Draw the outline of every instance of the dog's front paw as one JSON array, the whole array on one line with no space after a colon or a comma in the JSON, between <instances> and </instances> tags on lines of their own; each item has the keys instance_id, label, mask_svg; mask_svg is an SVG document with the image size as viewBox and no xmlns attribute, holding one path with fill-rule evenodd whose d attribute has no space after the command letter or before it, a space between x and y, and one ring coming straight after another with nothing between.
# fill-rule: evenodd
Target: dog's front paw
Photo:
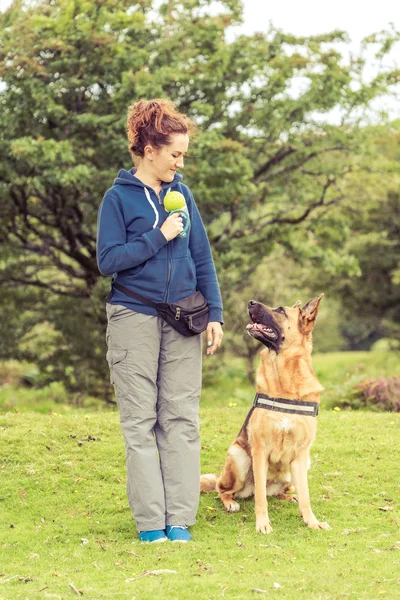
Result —
<instances>
[{"instance_id":1,"label":"dog's front paw","mask_svg":"<svg viewBox=\"0 0 400 600\"><path fill-rule=\"evenodd\" d=\"M239 503L232 500L232 501L226 503L225 506L225 507L228 512L238 512L240 509L240 505Z\"/></svg>"},{"instance_id":2,"label":"dog's front paw","mask_svg":"<svg viewBox=\"0 0 400 600\"><path fill-rule=\"evenodd\" d=\"M270 522L268 518L260 518L256 520L256 531L261 533L268 534L272 532L272 527Z\"/></svg>"},{"instance_id":3,"label":"dog's front paw","mask_svg":"<svg viewBox=\"0 0 400 600\"><path fill-rule=\"evenodd\" d=\"M324 522L317 522L317 527L314 528L316 528L326 530L330 530L331 528L328 523Z\"/></svg>"},{"instance_id":4,"label":"dog's front paw","mask_svg":"<svg viewBox=\"0 0 400 600\"><path fill-rule=\"evenodd\" d=\"M315 530L321 529L326 530L328 530L332 528L325 522L320 522L316 520L308 523L307 524L308 527Z\"/></svg>"}]
</instances>

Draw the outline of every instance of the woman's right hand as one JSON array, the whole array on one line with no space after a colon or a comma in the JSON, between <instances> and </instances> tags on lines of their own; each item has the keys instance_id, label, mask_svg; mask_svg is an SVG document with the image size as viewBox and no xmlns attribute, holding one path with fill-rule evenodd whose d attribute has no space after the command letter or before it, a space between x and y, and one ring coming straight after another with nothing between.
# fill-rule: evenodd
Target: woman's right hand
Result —
<instances>
[{"instance_id":1,"label":"woman's right hand","mask_svg":"<svg viewBox=\"0 0 400 600\"><path fill-rule=\"evenodd\" d=\"M183 221L180 213L174 213L168 217L160 228L160 230L168 241L172 240L180 234L183 230Z\"/></svg>"}]
</instances>

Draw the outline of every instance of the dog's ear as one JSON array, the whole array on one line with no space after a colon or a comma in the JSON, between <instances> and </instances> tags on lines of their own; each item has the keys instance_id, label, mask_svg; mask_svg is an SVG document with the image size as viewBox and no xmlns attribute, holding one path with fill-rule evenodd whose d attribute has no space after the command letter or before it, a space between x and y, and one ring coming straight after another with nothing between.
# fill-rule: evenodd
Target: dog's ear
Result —
<instances>
[{"instance_id":1,"label":"dog's ear","mask_svg":"<svg viewBox=\"0 0 400 600\"><path fill-rule=\"evenodd\" d=\"M296 308L300 306L302 305L300 304L302 304L300 300L298 300L292 307L292 308Z\"/></svg>"},{"instance_id":2,"label":"dog's ear","mask_svg":"<svg viewBox=\"0 0 400 600\"><path fill-rule=\"evenodd\" d=\"M320 302L324 295L323 293L313 298L308 302L300 309L299 322L299 327L302 332L306 334L310 332L314 326L317 315Z\"/></svg>"}]
</instances>

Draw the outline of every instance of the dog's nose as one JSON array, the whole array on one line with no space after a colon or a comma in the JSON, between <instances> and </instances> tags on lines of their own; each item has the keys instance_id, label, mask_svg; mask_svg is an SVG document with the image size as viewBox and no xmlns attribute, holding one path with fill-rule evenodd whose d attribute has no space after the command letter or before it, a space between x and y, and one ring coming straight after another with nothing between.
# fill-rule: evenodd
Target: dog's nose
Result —
<instances>
[{"instance_id":1,"label":"dog's nose","mask_svg":"<svg viewBox=\"0 0 400 600\"><path fill-rule=\"evenodd\" d=\"M257 304L257 302L253 300L250 300L248 303L248 308L249 308Z\"/></svg>"}]
</instances>

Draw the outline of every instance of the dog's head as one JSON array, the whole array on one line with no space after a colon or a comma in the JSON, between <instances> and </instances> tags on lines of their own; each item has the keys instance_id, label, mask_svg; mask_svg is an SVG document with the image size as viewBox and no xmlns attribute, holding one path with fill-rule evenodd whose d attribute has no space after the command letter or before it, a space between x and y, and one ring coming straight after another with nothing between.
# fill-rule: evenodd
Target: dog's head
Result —
<instances>
[{"instance_id":1,"label":"dog's head","mask_svg":"<svg viewBox=\"0 0 400 600\"><path fill-rule=\"evenodd\" d=\"M252 300L248 303L248 313L253 323L247 325L247 333L278 354L283 344L290 345L295 343L299 343L304 336L309 336L314 326L317 315L320 302L324 294L321 294L313 298L301 308L301 302L297 302L291 307L286 307L270 308L259 302Z\"/></svg>"}]
</instances>

